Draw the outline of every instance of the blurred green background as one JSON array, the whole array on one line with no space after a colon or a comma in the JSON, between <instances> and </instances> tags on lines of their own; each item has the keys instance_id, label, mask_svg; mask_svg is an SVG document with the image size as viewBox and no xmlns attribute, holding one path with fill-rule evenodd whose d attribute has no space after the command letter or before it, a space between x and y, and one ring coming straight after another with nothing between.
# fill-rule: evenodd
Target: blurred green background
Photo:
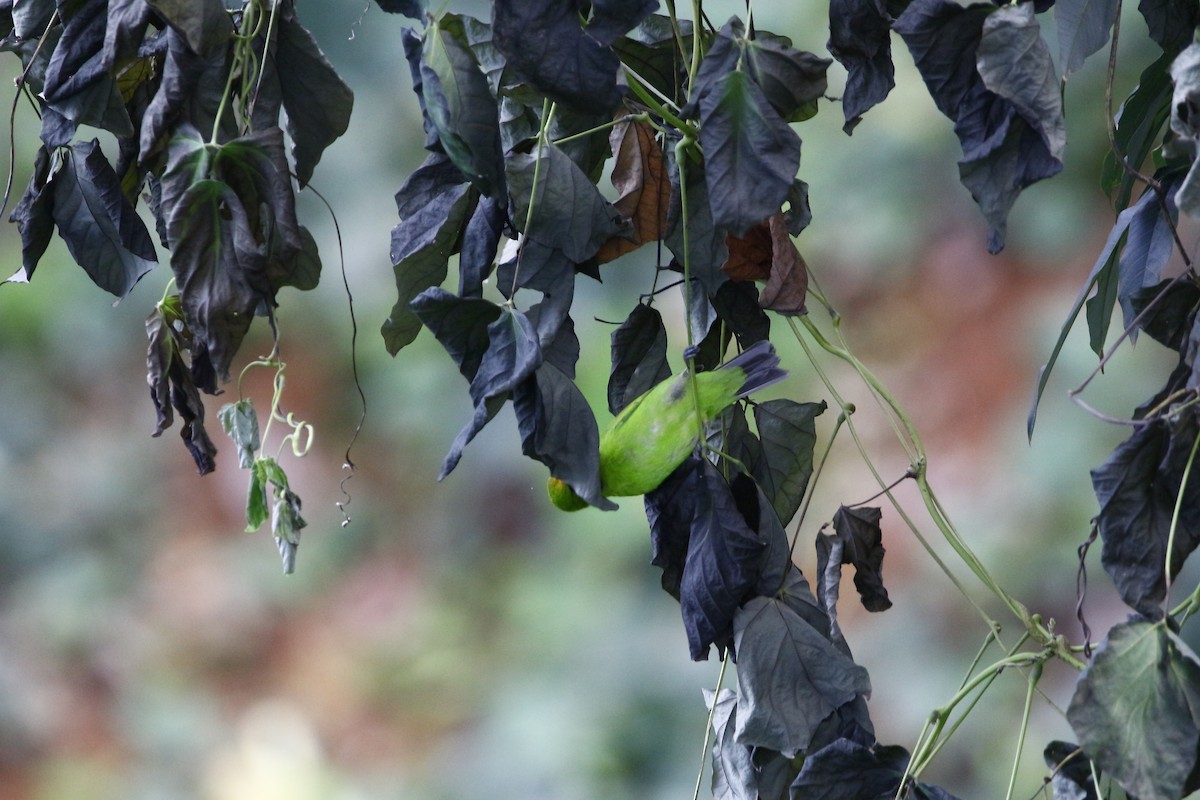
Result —
<instances>
[{"instance_id":1,"label":"blurred green background","mask_svg":"<svg viewBox=\"0 0 1200 800\"><path fill-rule=\"evenodd\" d=\"M676 603L660 590L639 501L629 498L618 513L558 514L544 498L544 468L521 457L512 411L505 411L471 444L453 476L436 483L442 456L471 411L464 382L428 334L391 360L376 333L394 300L388 233L396 221L391 195L421 159L421 128L399 42L404 20L362 0L298 0L298 12L357 95L352 128L325 154L312 183L336 209L358 321L358 360L369 413L355 449L346 527L340 509L343 455L361 411L349 361L352 331L333 224L319 200L300 195L301 219L318 237L326 271L317 291L281 295L282 355L288 365L284 407L316 426L316 446L304 460L284 460L308 519L295 575L284 577L269 533L243 534L246 478L213 418L224 398L209 398L209 429L221 450L216 473L199 479L173 428L157 440L145 372L144 318L162 294L170 273L160 266L115 308L54 241L30 285L0 287L0 797L24 800L491 798L677 798L690 796L700 764L707 716L700 690L714 685L720 664L690 662ZM839 310L851 344L908 408L926 436L932 484L969 541L1010 590L1075 638L1076 552L1095 510L1088 473L1126 432L1096 421L1064 398L1097 362L1079 331L1071 338L1048 390L1032 445L1023 428L1033 381L1113 219L1095 178L1105 145L1102 55L1095 56L1066 89L1070 142L1066 174L1026 192L1012 214L1008 249L989 258L981 216L957 180L958 145L896 38L897 89L847 138L835 103L799 127L815 220L797 244ZM869 617L843 588L842 627L875 686L870 706L880 741L912 747L929 710L951 698L987 630L889 507L884 507L885 573L895 608ZM965 798L1001 796L1013 758L1025 680L1016 672L1004 675L925 777ZM635 255L604 268L604 284L582 281L574 315L583 347L580 380L603 424L608 335L647 284L647 257ZM1118 417L1155 391L1171 366L1155 343L1146 340L1115 359L1088 399ZM878 491L847 438L837 442L796 553L807 574L815 567L811 538L841 502L859 502ZM899 478L907 466L885 423L850 374L827 362L886 478ZM757 4L756 23L821 54L828 32L822 5ZM1039 698L1016 795L1032 797L1046 772L1039 753L1048 738L1071 736L1059 709ZM792 374L774 393L804 401L829 398L785 326L774 337ZM1123 97L1152 53L1138 15L1128 14L1115 97ZM1097 637L1124 616L1092 554L1087 619ZM16 192L24 187L37 145L37 119L22 103L16 126ZM1064 709L1075 676L1056 665L1042 684L1050 701ZM683 345L679 303L664 297L675 368ZM949 558L911 490L898 493L938 552ZM0 246L9 275L20 262L16 226L5 225ZM243 363L271 348L261 322L242 349ZM259 371L246 382L260 410L269 403L269 374ZM956 570L975 599L996 615L1002 613L964 569ZM740 4L705 3L718 25ZM484 4L451 2L450 10L487 16ZM837 96L845 73L833 65L830 94ZM836 413L818 419L818 434L829 436ZM5 84L20 71L11 56L3 61Z\"/></svg>"}]
</instances>

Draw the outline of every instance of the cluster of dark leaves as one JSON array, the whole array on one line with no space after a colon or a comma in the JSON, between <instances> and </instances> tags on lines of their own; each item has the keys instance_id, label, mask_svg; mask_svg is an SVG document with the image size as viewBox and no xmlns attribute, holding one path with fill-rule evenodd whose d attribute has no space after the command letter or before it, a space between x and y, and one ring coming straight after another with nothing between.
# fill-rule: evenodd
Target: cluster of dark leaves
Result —
<instances>
[{"instance_id":1,"label":"cluster of dark leaves","mask_svg":"<svg viewBox=\"0 0 1200 800\"><path fill-rule=\"evenodd\" d=\"M843 102L847 133L853 129L866 111L886 98L894 84L890 34L894 30L907 45L937 108L953 121L964 154L959 163L960 180L976 200L990 227L988 249L997 253L1004 245L1008 213L1021 191L1032 183L1054 175L1062 169L1065 133L1058 75L1035 14L1046 9L1032 2L1004 5L977 3L964 6L948 0L831 0L829 51L847 68L848 76ZM1094 2L1060 1L1056 18L1060 41L1077 42L1076 30L1097 25L1101 16L1108 13L1108 28L1116 2ZM1076 68L1086 43L1072 44L1063 75Z\"/></svg>"},{"instance_id":2,"label":"cluster of dark leaves","mask_svg":"<svg viewBox=\"0 0 1200 800\"><path fill-rule=\"evenodd\" d=\"M1195 179L1200 133L1195 110L1200 104L1200 48L1187 47L1199 15L1193 4L1167 2L1139 5L1162 55L1144 70L1139 83L1120 108L1115 135L1116 151L1105 165L1101 181L1113 200L1118 216L1040 378L1038 399L1076 316L1085 309L1092 349L1103 358L1114 311L1119 305L1125 336L1134 341L1142 332L1176 353L1179 361L1162 388L1135 410L1131 434L1091 476L1100 509L1094 523L1102 540L1101 562L1125 602L1136 612L1132 620L1111 629L1077 686L1068 714L1080 746L1058 744L1058 762L1078 748L1083 758L1118 782L1131 798L1176 798L1200 788L1200 663L1178 637L1164 607L1169 586L1200 541L1200 483L1192 473L1200 435L1196 403L1200 396L1200 284L1191 268L1172 278L1163 276L1175 248L1179 212L1200 215L1200 185ZM1117 3L1059 3L1060 41L1069 71L1106 42ZM1085 774L1060 776L1062 797L1096 797L1090 766ZM1158 167L1147 189L1134 201L1139 170L1152 157ZM1037 398L1028 421L1032 435Z\"/></svg>"},{"instance_id":3,"label":"cluster of dark leaves","mask_svg":"<svg viewBox=\"0 0 1200 800\"><path fill-rule=\"evenodd\" d=\"M697 370L716 368L735 337L743 348L770 335L768 312L804 314L808 271L792 240L810 221L807 186L797 179L801 141L789 124L816 114L830 61L795 49L783 36L747 31L736 18L711 35L695 87L688 87L676 33L651 2L494 2L491 23L449 13L423 18L424 4L380 2L382 8L424 20L423 29L403 31L403 46L424 118L427 158L395 195L400 219L391 236L398 299L381 333L394 354L426 328L441 343L467 382L474 411L450 448L440 474L453 470L471 439L511 400L525 455L539 461L593 507L612 508L599 484L599 424L574 380L580 344L570 312L579 275L598 280L607 264L647 243L661 242L674 258L658 268L685 272L689 320L696 344L686 355ZM663 570L663 588L679 600L692 658L707 659L713 645L738 661L738 693L722 697L715 762L718 797L864 797L857 782L829 794L833 774L868 769L878 796L895 796L905 769L902 756L876 744L866 704L871 681L854 661L836 622L837 583L843 564L853 565L864 604L873 611L890 606L881 576L883 550L877 509L842 509L833 522L836 533L820 536L822 581L816 596L794 564L783 524L798 512L812 474L819 404L774 399L753 406L753 427L742 404L731 407L707 429L713 460L691 457L645 499L654 563ZM612 333L608 407L613 414L671 374L666 327L655 307L640 301ZM683 109L682 118L698 128L698 147L631 116L646 110L617 78L622 63ZM610 203L596 186L609 159L617 199ZM519 290L529 307L485 298L488 283L511 301ZM904 797L949 797L914 782ZM457 254L457 291L443 288ZM641 280L648 290L659 277L650 273Z\"/></svg>"},{"instance_id":4,"label":"cluster of dark leaves","mask_svg":"<svg viewBox=\"0 0 1200 800\"><path fill-rule=\"evenodd\" d=\"M97 286L121 298L156 264L154 239L135 209L144 199L155 219L158 239L168 251L179 294L158 307L148 319L148 379L158 416L155 436L171 425L174 408L183 420L182 436L201 473L212 470L215 448L205 432L200 392L216 394L255 315L271 317L281 287L313 288L321 267L313 237L296 219L292 174L304 186L326 146L346 131L353 96L297 18L293 0L266 5L271 22L260 16L249 41L238 36L249 6L230 12L222 0L8 0L0 3L0 49L17 53L24 66L21 87L37 104L41 118L41 143L29 185L12 214L22 238L22 268L11 280L30 280L55 231ZM104 155L97 140L74 140L81 126L110 132L118 145L115 163ZM280 115L290 141L290 160Z\"/></svg>"}]
</instances>

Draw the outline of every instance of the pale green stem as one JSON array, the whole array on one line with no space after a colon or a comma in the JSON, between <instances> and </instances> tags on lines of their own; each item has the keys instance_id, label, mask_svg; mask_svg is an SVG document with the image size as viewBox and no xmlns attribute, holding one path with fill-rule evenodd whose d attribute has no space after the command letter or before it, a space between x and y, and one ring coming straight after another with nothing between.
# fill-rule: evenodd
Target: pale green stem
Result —
<instances>
[{"instance_id":1,"label":"pale green stem","mask_svg":"<svg viewBox=\"0 0 1200 800\"><path fill-rule=\"evenodd\" d=\"M692 800L698 800L700 793L703 779L704 769L709 757L709 744L712 733L718 695L722 685L728 662L728 652L727 650L722 659L719 673L714 691L712 704L708 714L701 754L701 760Z\"/></svg>"},{"instance_id":2,"label":"pale green stem","mask_svg":"<svg viewBox=\"0 0 1200 800\"><path fill-rule=\"evenodd\" d=\"M1019 734L1007 791L1004 800L1012 800L1018 773L1022 752L1027 734L1033 697L1042 672L1043 666L1041 662L1034 664L1028 680L1027 690Z\"/></svg>"}]
</instances>

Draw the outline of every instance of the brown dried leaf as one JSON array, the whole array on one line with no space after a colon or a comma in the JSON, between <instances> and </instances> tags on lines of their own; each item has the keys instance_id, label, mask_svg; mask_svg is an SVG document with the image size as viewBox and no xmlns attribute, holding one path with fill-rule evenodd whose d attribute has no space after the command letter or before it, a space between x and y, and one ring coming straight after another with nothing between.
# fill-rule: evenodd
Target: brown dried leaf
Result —
<instances>
[{"instance_id":1,"label":"brown dried leaf","mask_svg":"<svg viewBox=\"0 0 1200 800\"><path fill-rule=\"evenodd\" d=\"M665 236L667 228L667 215L671 191L662 150L655 138L655 130L646 123L638 121L626 121L614 126L610 134L610 144L615 155L615 162L611 180L619 195L613 205L630 223L629 229L622 234L611 238L600 248L596 259L602 264L636 249L644 243L657 240Z\"/></svg>"},{"instance_id":2,"label":"brown dried leaf","mask_svg":"<svg viewBox=\"0 0 1200 800\"><path fill-rule=\"evenodd\" d=\"M760 307L785 315L797 315L806 313L805 301L808 284L807 266L788 233L782 215L777 213L771 217L769 224L773 253L770 275L759 299Z\"/></svg>"},{"instance_id":3,"label":"brown dried leaf","mask_svg":"<svg viewBox=\"0 0 1200 800\"><path fill-rule=\"evenodd\" d=\"M770 276L773 257L773 242L768 222L764 221L740 237L729 234L725 237L729 256L721 268L731 281L742 281L765 280Z\"/></svg>"}]
</instances>

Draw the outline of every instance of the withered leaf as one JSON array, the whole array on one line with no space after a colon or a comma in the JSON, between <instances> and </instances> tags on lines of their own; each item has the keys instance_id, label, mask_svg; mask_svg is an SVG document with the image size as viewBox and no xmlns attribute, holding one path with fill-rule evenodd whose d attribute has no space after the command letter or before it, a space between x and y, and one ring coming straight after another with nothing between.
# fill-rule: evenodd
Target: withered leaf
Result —
<instances>
[{"instance_id":1,"label":"withered leaf","mask_svg":"<svg viewBox=\"0 0 1200 800\"><path fill-rule=\"evenodd\" d=\"M727 234L726 241L729 256L721 268L731 281L742 281L765 280L770 276L773 257L773 245L771 232L766 219L742 236Z\"/></svg>"},{"instance_id":2,"label":"withered leaf","mask_svg":"<svg viewBox=\"0 0 1200 800\"><path fill-rule=\"evenodd\" d=\"M759 299L762 308L786 315L798 315L806 313L805 301L808 283L807 266L788 233L782 214L777 213L770 218L769 226L773 248L773 255L770 275Z\"/></svg>"},{"instance_id":3,"label":"withered leaf","mask_svg":"<svg viewBox=\"0 0 1200 800\"><path fill-rule=\"evenodd\" d=\"M671 191L662 150L655 138L654 128L642 121L626 121L614 126L610 134L610 145L615 156L611 180L618 193L614 206L630 223L629 229L605 242L597 254L597 260L602 264L634 250L647 242L654 241L665 236Z\"/></svg>"}]
</instances>

